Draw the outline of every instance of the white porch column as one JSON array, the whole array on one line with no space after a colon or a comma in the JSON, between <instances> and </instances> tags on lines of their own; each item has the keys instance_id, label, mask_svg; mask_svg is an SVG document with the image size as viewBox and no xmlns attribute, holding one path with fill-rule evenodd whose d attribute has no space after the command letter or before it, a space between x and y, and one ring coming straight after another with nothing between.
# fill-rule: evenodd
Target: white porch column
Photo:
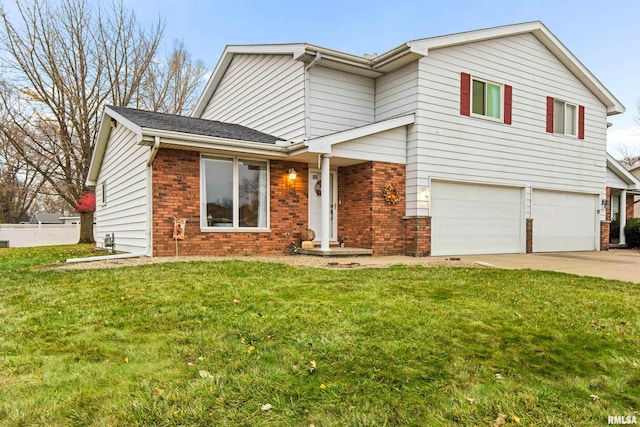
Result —
<instances>
[{"instance_id":1,"label":"white porch column","mask_svg":"<svg viewBox=\"0 0 640 427\"><path fill-rule=\"evenodd\" d=\"M321 250L326 251L330 250L330 217L331 201L330 197L331 193L330 184L330 162L331 154L323 154L321 162L321 239Z\"/></svg>"},{"instance_id":2,"label":"white porch column","mask_svg":"<svg viewBox=\"0 0 640 427\"><path fill-rule=\"evenodd\" d=\"M626 223L626 199L627 191L623 189L621 192L619 199L619 222L620 226L619 235L619 244L623 245L627 243L626 242L624 230Z\"/></svg>"}]
</instances>

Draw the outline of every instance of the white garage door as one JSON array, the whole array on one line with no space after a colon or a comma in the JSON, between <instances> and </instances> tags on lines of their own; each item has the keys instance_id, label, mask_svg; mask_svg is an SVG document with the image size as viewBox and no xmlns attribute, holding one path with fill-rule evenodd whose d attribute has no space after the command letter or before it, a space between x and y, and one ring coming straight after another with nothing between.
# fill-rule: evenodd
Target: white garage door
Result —
<instances>
[{"instance_id":1,"label":"white garage door","mask_svg":"<svg viewBox=\"0 0 640 427\"><path fill-rule=\"evenodd\" d=\"M524 250L523 239L522 189L517 188L433 181L431 192L432 238L432 255L452 255L506 253L518 253Z\"/></svg>"},{"instance_id":2,"label":"white garage door","mask_svg":"<svg viewBox=\"0 0 640 427\"><path fill-rule=\"evenodd\" d=\"M532 195L533 241L533 252L586 251L596 249L596 203L597 197L594 195L553 191L533 190Z\"/></svg>"}]
</instances>

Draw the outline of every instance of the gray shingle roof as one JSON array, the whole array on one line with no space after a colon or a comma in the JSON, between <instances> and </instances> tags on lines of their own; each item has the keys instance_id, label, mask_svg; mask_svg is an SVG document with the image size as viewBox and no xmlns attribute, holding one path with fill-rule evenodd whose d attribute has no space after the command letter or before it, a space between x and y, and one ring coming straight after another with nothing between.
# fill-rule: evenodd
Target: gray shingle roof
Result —
<instances>
[{"instance_id":1,"label":"gray shingle roof","mask_svg":"<svg viewBox=\"0 0 640 427\"><path fill-rule=\"evenodd\" d=\"M142 128L146 128L205 136L253 142L268 143L273 144L282 139L244 126L216 121L148 111L116 106L109 106L109 108Z\"/></svg>"}]
</instances>

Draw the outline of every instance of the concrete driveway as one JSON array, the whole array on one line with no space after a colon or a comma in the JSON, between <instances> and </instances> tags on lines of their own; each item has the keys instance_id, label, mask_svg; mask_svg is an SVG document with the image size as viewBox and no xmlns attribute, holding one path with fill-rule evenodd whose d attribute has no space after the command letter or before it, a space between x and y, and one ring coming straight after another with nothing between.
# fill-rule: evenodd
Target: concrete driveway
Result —
<instances>
[{"instance_id":1,"label":"concrete driveway","mask_svg":"<svg viewBox=\"0 0 640 427\"><path fill-rule=\"evenodd\" d=\"M462 260L469 262L480 262L490 264L498 268L515 269L547 270L587 276L593 276L608 279L616 279L640 284L640 251L629 249L614 249L609 251L595 252L576 252L525 254L481 255L460 256Z\"/></svg>"}]
</instances>

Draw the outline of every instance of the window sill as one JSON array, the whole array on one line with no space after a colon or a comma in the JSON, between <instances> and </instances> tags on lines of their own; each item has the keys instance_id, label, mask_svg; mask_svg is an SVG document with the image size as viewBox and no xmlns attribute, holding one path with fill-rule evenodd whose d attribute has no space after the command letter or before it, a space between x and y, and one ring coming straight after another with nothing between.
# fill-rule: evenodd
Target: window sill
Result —
<instances>
[{"instance_id":1,"label":"window sill","mask_svg":"<svg viewBox=\"0 0 640 427\"><path fill-rule=\"evenodd\" d=\"M469 117L471 117L477 119L483 120L496 123L504 124L504 120L501 118L496 118L488 116L477 114L471 113Z\"/></svg>"},{"instance_id":2,"label":"window sill","mask_svg":"<svg viewBox=\"0 0 640 427\"><path fill-rule=\"evenodd\" d=\"M267 228L261 227L263 228L255 227L239 227L235 228L233 227L217 226L219 227L213 226L209 226L205 227L200 227L201 232L221 233L227 232L234 233L262 233L271 232L270 228L266 227Z\"/></svg>"}]
</instances>

